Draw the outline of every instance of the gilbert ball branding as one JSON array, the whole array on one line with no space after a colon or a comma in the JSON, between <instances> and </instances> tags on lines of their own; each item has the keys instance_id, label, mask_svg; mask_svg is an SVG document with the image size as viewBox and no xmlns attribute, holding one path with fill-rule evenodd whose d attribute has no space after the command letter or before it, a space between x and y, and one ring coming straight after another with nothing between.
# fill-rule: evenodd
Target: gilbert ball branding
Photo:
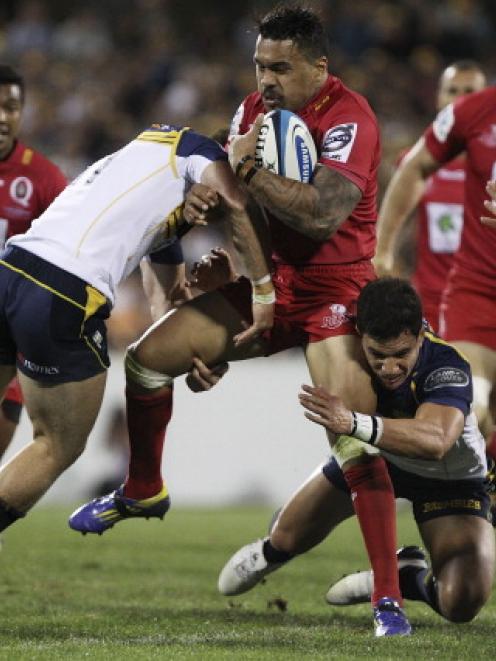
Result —
<instances>
[{"instance_id":1,"label":"gilbert ball branding","mask_svg":"<svg viewBox=\"0 0 496 661\"><path fill-rule=\"evenodd\" d=\"M297 115L287 110L277 109L266 114L258 136L255 154L256 165L288 178L307 183L311 181L317 160L317 153L313 139L305 122Z\"/></svg>"}]
</instances>

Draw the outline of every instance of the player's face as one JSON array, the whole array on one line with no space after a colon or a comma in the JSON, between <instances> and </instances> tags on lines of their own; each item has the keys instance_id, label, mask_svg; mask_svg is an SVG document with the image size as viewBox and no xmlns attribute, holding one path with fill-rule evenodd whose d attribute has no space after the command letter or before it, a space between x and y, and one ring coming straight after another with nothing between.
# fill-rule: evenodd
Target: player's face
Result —
<instances>
[{"instance_id":1,"label":"player's face","mask_svg":"<svg viewBox=\"0 0 496 661\"><path fill-rule=\"evenodd\" d=\"M310 61L291 40L272 40L259 37L257 41L254 57L258 90L262 95L265 110L269 111L279 107L295 112L302 108L319 90L325 81L327 74L327 59L323 57Z\"/></svg>"},{"instance_id":2,"label":"player's face","mask_svg":"<svg viewBox=\"0 0 496 661\"><path fill-rule=\"evenodd\" d=\"M385 341L378 341L364 333L362 340L362 346L369 366L384 387L391 390L399 388L413 370L417 360L423 339L422 331L417 338L409 331L403 331L398 337Z\"/></svg>"},{"instance_id":3,"label":"player's face","mask_svg":"<svg viewBox=\"0 0 496 661\"><path fill-rule=\"evenodd\" d=\"M0 159L8 155L12 149L13 145L18 133L22 109L22 95L20 87L15 84L0 84Z\"/></svg>"},{"instance_id":4,"label":"player's face","mask_svg":"<svg viewBox=\"0 0 496 661\"><path fill-rule=\"evenodd\" d=\"M440 110L461 96L481 90L486 86L486 80L484 75L481 71L475 70L458 71L455 67L448 67L441 77L438 91L437 104L437 110Z\"/></svg>"}]
</instances>

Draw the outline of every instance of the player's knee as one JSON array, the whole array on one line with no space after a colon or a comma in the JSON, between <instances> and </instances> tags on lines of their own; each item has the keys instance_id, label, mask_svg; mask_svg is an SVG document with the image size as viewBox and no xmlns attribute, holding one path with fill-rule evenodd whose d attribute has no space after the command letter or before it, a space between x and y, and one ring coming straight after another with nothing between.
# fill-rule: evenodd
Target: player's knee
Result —
<instances>
[{"instance_id":1,"label":"player's knee","mask_svg":"<svg viewBox=\"0 0 496 661\"><path fill-rule=\"evenodd\" d=\"M440 611L445 618L451 622L456 623L464 623L472 621L489 598L490 594L488 587L487 577L471 574L468 576L460 576L459 580L451 581L441 584L438 594Z\"/></svg>"},{"instance_id":2,"label":"player's knee","mask_svg":"<svg viewBox=\"0 0 496 661\"><path fill-rule=\"evenodd\" d=\"M167 375L146 367L142 365L137 355L136 349L136 345L131 345L126 352L125 365L126 380L128 384L133 384L147 391L153 391L161 388L165 386L172 386L173 382L173 377Z\"/></svg>"}]
</instances>

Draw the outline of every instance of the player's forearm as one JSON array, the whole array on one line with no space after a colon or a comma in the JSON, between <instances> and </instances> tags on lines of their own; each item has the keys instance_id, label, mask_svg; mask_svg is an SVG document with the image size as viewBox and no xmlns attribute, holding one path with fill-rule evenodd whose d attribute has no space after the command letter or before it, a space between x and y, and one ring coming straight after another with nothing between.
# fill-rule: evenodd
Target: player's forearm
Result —
<instances>
[{"instance_id":1,"label":"player's forearm","mask_svg":"<svg viewBox=\"0 0 496 661\"><path fill-rule=\"evenodd\" d=\"M376 445L380 449L402 456L428 460L441 460L452 444L446 436L441 425L424 420L412 419L398 419L382 418L383 426L383 433Z\"/></svg>"},{"instance_id":2,"label":"player's forearm","mask_svg":"<svg viewBox=\"0 0 496 661\"><path fill-rule=\"evenodd\" d=\"M248 188L258 202L280 220L293 229L313 240L319 242L323 242L329 239L336 231L349 214L350 204L352 209L355 203L351 200L349 188L343 182L341 177L336 178L336 184L333 188L333 195L325 200L325 205L319 190L314 186L289 179L264 170L260 169L250 182Z\"/></svg>"},{"instance_id":3,"label":"player's forearm","mask_svg":"<svg viewBox=\"0 0 496 661\"><path fill-rule=\"evenodd\" d=\"M378 260L388 256L392 256L395 241L401 228L418 204L424 190L424 176L419 167L406 166L395 173L387 189L379 212L377 229L378 235L378 242L376 254Z\"/></svg>"},{"instance_id":4,"label":"player's forearm","mask_svg":"<svg viewBox=\"0 0 496 661\"><path fill-rule=\"evenodd\" d=\"M250 205L250 216L245 208L232 208L229 213L232 230L232 237L234 246L241 258L246 268L249 278L253 281L257 281L263 278L270 273L270 261L268 257L269 251L269 242L265 223L261 217L261 214Z\"/></svg>"}]
</instances>

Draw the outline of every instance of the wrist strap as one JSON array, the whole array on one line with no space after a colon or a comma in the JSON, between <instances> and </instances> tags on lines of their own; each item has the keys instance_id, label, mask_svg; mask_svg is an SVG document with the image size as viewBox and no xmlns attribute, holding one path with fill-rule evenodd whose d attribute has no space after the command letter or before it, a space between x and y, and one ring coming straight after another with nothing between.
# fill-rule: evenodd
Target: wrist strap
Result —
<instances>
[{"instance_id":1,"label":"wrist strap","mask_svg":"<svg viewBox=\"0 0 496 661\"><path fill-rule=\"evenodd\" d=\"M235 175L239 177L241 169L244 165L244 164L251 160L254 161L254 156L250 155L244 155L246 156L242 157L236 166L235 171Z\"/></svg>"},{"instance_id":2,"label":"wrist strap","mask_svg":"<svg viewBox=\"0 0 496 661\"><path fill-rule=\"evenodd\" d=\"M262 304L267 305L272 304L276 302L276 295L274 290L271 292L266 294L262 294L252 293L252 302L256 304Z\"/></svg>"},{"instance_id":3,"label":"wrist strap","mask_svg":"<svg viewBox=\"0 0 496 661\"><path fill-rule=\"evenodd\" d=\"M358 412L352 411L353 423L353 427L350 435L362 441L375 446L382 436L384 427L382 418L378 416L370 416Z\"/></svg>"},{"instance_id":4,"label":"wrist strap","mask_svg":"<svg viewBox=\"0 0 496 661\"><path fill-rule=\"evenodd\" d=\"M268 283L271 282L271 276L270 274L266 274L266 275L256 280L252 280L251 283L253 287L255 287L263 285Z\"/></svg>"}]
</instances>

